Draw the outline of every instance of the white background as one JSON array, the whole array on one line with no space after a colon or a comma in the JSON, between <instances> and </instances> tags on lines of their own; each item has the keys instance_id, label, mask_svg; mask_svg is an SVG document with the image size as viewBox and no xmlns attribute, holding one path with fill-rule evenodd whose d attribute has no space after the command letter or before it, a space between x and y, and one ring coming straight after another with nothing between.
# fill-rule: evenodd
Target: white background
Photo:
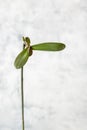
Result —
<instances>
[{"instance_id":1,"label":"white background","mask_svg":"<svg viewBox=\"0 0 87 130\"><path fill-rule=\"evenodd\" d=\"M24 68L24 78L25 110L25 124L26 130L87 130L87 0L0 0L0 130L21 130L21 112L20 77L20 70L15 69L14 64L15 58L22 48L22 36L29 36L31 40L32 45L37 43L49 41L57 41L62 42L66 44L66 49L60 52L46 52L34 51L32 56L27 63Z\"/></svg>"}]
</instances>

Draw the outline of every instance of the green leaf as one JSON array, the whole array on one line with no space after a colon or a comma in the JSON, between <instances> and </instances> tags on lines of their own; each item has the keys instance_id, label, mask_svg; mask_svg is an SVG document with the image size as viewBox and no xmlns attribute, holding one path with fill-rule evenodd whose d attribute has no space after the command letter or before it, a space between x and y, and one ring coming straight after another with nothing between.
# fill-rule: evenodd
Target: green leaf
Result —
<instances>
[{"instance_id":1,"label":"green leaf","mask_svg":"<svg viewBox=\"0 0 87 130\"><path fill-rule=\"evenodd\" d=\"M53 42L49 42L45 43L42 43L30 46L32 47L32 50L36 50L45 51L60 51L64 49L65 48L65 44L61 43Z\"/></svg>"},{"instance_id":2,"label":"green leaf","mask_svg":"<svg viewBox=\"0 0 87 130\"><path fill-rule=\"evenodd\" d=\"M24 42L24 44L25 42L27 46L30 47L30 38L28 37L22 37L22 38Z\"/></svg>"},{"instance_id":3,"label":"green leaf","mask_svg":"<svg viewBox=\"0 0 87 130\"><path fill-rule=\"evenodd\" d=\"M19 69L23 67L26 63L29 57L29 48L27 48L25 49L19 53L15 60L14 64L17 69Z\"/></svg>"},{"instance_id":4,"label":"green leaf","mask_svg":"<svg viewBox=\"0 0 87 130\"><path fill-rule=\"evenodd\" d=\"M29 37L25 37L25 41L29 44L30 44L30 38Z\"/></svg>"}]
</instances>

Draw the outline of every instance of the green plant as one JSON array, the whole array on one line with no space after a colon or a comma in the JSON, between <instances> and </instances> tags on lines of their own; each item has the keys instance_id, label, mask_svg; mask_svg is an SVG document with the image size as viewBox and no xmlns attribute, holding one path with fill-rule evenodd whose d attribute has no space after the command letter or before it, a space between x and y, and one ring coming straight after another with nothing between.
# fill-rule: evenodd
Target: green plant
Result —
<instances>
[{"instance_id":1,"label":"green plant","mask_svg":"<svg viewBox=\"0 0 87 130\"><path fill-rule=\"evenodd\" d=\"M19 53L14 62L14 64L16 68L16 69L20 69L21 67L21 95L22 109L22 130L26 129L25 128L24 123L24 100L23 85L23 67L26 63L28 60L31 55L32 57L33 51L33 50L46 51L60 51L64 49L65 48L65 44L56 42L50 42L42 43L30 46L30 38L28 37L23 37L23 42L24 42L23 46L23 50Z\"/></svg>"}]
</instances>

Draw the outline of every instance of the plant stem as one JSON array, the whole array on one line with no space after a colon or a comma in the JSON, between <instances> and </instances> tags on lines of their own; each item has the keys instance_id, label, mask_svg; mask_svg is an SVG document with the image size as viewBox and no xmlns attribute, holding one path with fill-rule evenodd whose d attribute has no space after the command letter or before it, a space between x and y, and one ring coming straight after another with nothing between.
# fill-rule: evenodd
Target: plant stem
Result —
<instances>
[{"instance_id":1,"label":"plant stem","mask_svg":"<svg viewBox=\"0 0 87 130\"><path fill-rule=\"evenodd\" d=\"M21 69L21 102L22 108L21 106L22 110L22 130L26 130L25 129L24 116L24 96L23 83L24 80L23 75L23 66ZM24 50L24 46L23 44L23 48Z\"/></svg>"}]
</instances>

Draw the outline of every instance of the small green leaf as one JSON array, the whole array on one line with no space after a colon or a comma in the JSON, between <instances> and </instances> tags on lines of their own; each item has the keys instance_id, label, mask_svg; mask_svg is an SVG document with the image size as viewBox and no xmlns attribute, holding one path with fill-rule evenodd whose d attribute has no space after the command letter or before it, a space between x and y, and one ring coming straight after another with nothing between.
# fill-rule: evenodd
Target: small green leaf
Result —
<instances>
[{"instance_id":1,"label":"small green leaf","mask_svg":"<svg viewBox=\"0 0 87 130\"><path fill-rule=\"evenodd\" d=\"M22 37L24 44L25 42L25 47L30 47L30 42L31 42L29 37Z\"/></svg>"},{"instance_id":2,"label":"small green leaf","mask_svg":"<svg viewBox=\"0 0 87 130\"><path fill-rule=\"evenodd\" d=\"M19 69L23 67L26 63L29 57L29 48L27 48L25 49L19 53L15 60L14 64L17 69Z\"/></svg>"},{"instance_id":3,"label":"small green leaf","mask_svg":"<svg viewBox=\"0 0 87 130\"><path fill-rule=\"evenodd\" d=\"M61 43L53 42L49 42L45 43L42 43L30 46L32 47L32 50L36 50L45 51L60 51L64 49L65 48L65 44Z\"/></svg>"},{"instance_id":4,"label":"small green leaf","mask_svg":"<svg viewBox=\"0 0 87 130\"><path fill-rule=\"evenodd\" d=\"M28 43L30 43L30 38L29 37L25 37L25 41Z\"/></svg>"},{"instance_id":5,"label":"small green leaf","mask_svg":"<svg viewBox=\"0 0 87 130\"><path fill-rule=\"evenodd\" d=\"M24 36L23 38L22 36L23 41L25 42L26 41Z\"/></svg>"}]
</instances>

